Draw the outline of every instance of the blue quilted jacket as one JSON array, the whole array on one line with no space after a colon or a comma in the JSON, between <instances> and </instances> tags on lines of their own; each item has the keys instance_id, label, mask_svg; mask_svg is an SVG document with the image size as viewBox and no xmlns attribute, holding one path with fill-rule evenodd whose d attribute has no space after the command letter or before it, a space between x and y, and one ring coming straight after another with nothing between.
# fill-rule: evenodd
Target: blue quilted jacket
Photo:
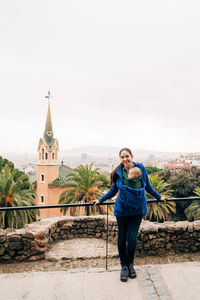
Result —
<instances>
[{"instance_id":1,"label":"blue quilted jacket","mask_svg":"<svg viewBox=\"0 0 200 300\"><path fill-rule=\"evenodd\" d=\"M145 167L141 163L133 162L136 167L140 168L141 172L141 182L142 188L138 189L134 189L123 184L123 176L121 167L116 173L118 176L115 184L111 187L109 191L98 200L102 203L106 200L114 197L117 193L119 191L117 198L115 202L114 214L116 217L129 216L140 215L144 216L147 212L147 200L145 190L158 200L161 198L160 194L155 191L152 187L149 181L148 175Z\"/></svg>"}]
</instances>

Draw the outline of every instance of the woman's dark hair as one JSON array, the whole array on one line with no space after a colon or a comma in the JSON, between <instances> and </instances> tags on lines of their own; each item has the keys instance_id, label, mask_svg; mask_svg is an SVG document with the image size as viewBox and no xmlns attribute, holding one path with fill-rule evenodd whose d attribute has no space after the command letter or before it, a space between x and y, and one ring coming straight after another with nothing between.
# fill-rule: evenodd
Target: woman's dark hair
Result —
<instances>
[{"instance_id":1,"label":"woman's dark hair","mask_svg":"<svg viewBox=\"0 0 200 300\"><path fill-rule=\"evenodd\" d=\"M121 152L126 151L133 157L132 151L128 148L122 148L119 152L119 156L121 156Z\"/></svg>"},{"instance_id":2,"label":"woman's dark hair","mask_svg":"<svg viewBox=\"0 0 200 300\"><path fill-rule=\"evenodd\" d=\"M110 176L110 185L111 187L114 183L115 184L117 177L117 173L116 175L117 170L119 170L123 164L121 162L112 172ZM121 156L121 153L124 151L126 151L133 157L132 151L128 148L122 148L119 152L119 156Z\"/></svg>"}]
</instances>

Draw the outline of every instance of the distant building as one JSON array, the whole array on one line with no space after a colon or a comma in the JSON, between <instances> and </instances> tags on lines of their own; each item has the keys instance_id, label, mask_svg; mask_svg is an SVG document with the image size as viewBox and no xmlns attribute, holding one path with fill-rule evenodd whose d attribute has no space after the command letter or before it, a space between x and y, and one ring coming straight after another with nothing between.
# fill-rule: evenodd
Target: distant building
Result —
<instances>
[{"instance_id":1,"label":"distant building","mask_svg":"<svg viewBox=\"0 0 200 300\"><path fill-rule=\"evenodd\" d=\"M179 159L179 161L184 161L188 163L190 163L191 166L195 166L200 168L200 153L189 153L185 155L181 155Z\"/></svg>"},{"instance_id":2,"label":"distant building","mask_svg":"<svg viewBox=\"0 0 200 300\"><path fill-rule=\"evenodd\" d=\"M148 159L150 161L154 161L155 159L155 155L153 154L149 154Z\"/></svg>"},{"instance_id":3,"label":"distant building","mask_svg":"<svg viewBox=\"0 0 200 300\"><path fill-rule=\"evenodd\" d=\"M194 152L196 153L188 153L184 155L182 155L180 156L180 160L189 160L187 159L192 160L200 160L200 153L198 152Z\"/></svg>"},{"instance_id":4,"label":"distant building","mask_svg":"<svg viewBox=\"0 0 200 300\"><path fill-rule=\"evenodd\" d=\"M60 186L65 182L66 174L72 170L63 164L59 165L58 160L58 154L59 148L58 141L53 135L52 122L51 118L50 103L48 107L45 130L43 136L39 141L38 150L39 155L38 159L37 168L37 181L34 182L35 186L36 194L36 205L49 205L58 204L61 192L67 189ZM40 218L45 218L55 216L61 216L60 209L57 208L53 209L40 209Z\"/></svg>"},{"instance_id":5,"label":"distant building","mask_svg":"<svg viewBox=\"0 0 200 300\"><path fill-rule=\"evenodd\" d=\"M30 162L28 165L22 168L23 172L26 174L35 174L36 172L36 166L34 164L30 164Z\"/></svg>"},{"instance_id":6,"label":"distant building","mask_svg":"<svg viewBox=\"0 0 200 300\"><path fill-rule=\"evenodd\" d=\"M163 162L157 161L148 162L150 161L146 162L146 161L142 163L145 165L146 168L146 166L151 167L156 167L160 169L164 169L164 166L169 163L167 161Z\"/></svg>"},{"instance_id":7,"label":"distant building","mask_svg":"<svg viewBox=\"0 0 200 300\"><path fill-rule=\"evenodd\" d=\"M175 170L187 167L191 167L191 164L187 162L183 161L174 161L176 162L169 163L164 165L165 170L166 169Z\"/></svg>"},{"instance_id":8,"label":"distant building","mask_svg":"<svg viewBox=\"0 0 200 300\"><path fill-rule=\"evenodd\" d=\"M87 153L82 153L81 156L81 160L87 160L88 156Z\"/></svg>"}]
</instances>

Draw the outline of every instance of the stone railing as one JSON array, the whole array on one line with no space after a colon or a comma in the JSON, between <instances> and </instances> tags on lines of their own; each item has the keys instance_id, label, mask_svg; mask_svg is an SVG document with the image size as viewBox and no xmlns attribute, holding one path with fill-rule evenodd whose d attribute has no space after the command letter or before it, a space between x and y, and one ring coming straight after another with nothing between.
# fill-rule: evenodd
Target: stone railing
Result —
<instances>
[{"instance_id":1,"label":"stone railing","mask_svg":"<svg viewBox=\"0 0 200 300\"><path fill-rule=\"evenodd\" d=\"M46 250L50 248L51 244L59 240L64 240L76 238L99 238L106 239L106 216L97 216L89 217L84 216L80 217L64 217L45 219L35 223L27 225L24 229L13 230L15 229L0 230L0 262L25 261L32 261L42 259ZM189 221L177 222L154 223L147 221L143 221L140 227L138 238L136 256L140 256L157 255L161 256L178 253L184 253L200 251L200 221L188 222ZM109 243L117 243L117 226L115 218L109 215L108 231Z\"/></svg>"}]
</instances>

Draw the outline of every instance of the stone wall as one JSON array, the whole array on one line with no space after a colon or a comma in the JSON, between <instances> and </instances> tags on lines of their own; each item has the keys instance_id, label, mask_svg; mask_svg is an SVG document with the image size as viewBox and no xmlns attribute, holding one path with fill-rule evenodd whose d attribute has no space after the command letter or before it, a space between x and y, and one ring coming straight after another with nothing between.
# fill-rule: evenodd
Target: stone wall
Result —
<instances>
[{"instance_id":1,"label":"stone wall","mask_svg":"<svg viewBox=\"0 0 200 300\"><path fill-rule=\"evenodd\" d=\"M51 244L59 240L63 240L77 238L83 238L85 237L106 239L106 216L97 216L89 217L83 216L81 217L60 217L41 220L42 221L27 225L24 229L13 230L15 229L0 230L0 262L25 261L32 261L44 258L45 251L51 247ZM177 222L154 223L147 221L143 221L139 230L136 255L140 256L157 255L161 256L178 253L184 253L200 251L200 221L188 222L189 221ZM108 226L109 232L109 243L117 243L117 226L115 218L109 215L109 222Z\"/></svg>"}]
</instances>

